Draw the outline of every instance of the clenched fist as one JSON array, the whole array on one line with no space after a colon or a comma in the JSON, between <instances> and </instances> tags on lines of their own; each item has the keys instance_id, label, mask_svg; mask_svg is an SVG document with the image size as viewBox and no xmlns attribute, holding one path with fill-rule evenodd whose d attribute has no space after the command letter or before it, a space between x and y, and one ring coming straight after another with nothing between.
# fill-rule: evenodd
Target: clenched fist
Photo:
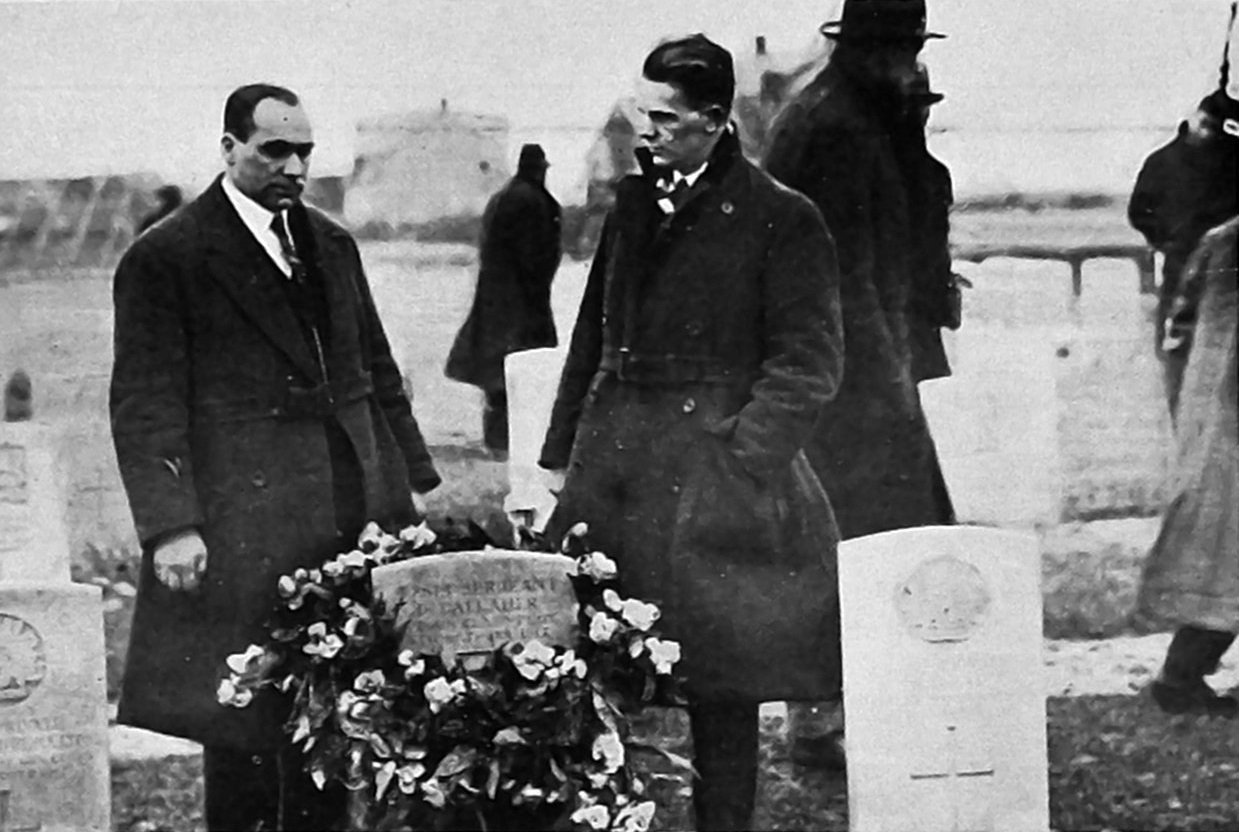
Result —
<instances>
[{"instance_id":1,"label":"clenched fist","mask_svg":"<svg viewBox=\"0 0 1239 832\"><path fill-rule=\"evenodd\" d=\"M154 551L153 560L155 576L163 584L173 590L193 591L199 586L207 564L207 548L197 530L190 530L176 534L159 544Z\"/></svg>"}]
</instances>

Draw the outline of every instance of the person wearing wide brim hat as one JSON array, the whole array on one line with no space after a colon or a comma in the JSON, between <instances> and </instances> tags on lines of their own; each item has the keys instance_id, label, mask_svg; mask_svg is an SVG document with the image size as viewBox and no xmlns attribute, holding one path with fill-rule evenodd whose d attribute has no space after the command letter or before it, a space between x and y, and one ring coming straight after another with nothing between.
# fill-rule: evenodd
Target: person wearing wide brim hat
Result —
<instances>
[{"instance_id":1,"label":"person wearing wide brim hat","mask_svg":"<svg viewBox=\"0 0 1239 832\"><path fill-rule=\"evenodd\" d=\"M953 523L954 516L929 427L918 397L910 326L926 231L912 221L914 197L896 146L922 93L914 93L919 55L926 42L943 36L927 29L925 0L845 0L840 16L819 29L834 44L826 65L774 120L763 162L767 171L788 186L808 196L821 211L838 246L847 371L839 393L824 408L805 446L806 456L825 487L844 539L902 528ZM792 762L819 768L842 768L845 763L841 732L816 733L799 710L792 710ZM926 83L922 94L934 95Z\"/></svg>"},{"instance_id":2,"label":"person wearing wide brim hat","mask_svg":"<svg viewBox=\"0 0 1239 832\"><path fill-rule=\"evenodd\" d=\"M922 0L845 0L840 19L826 22L818 30L828 38L835 40L872 41L943 39L946 35L927 30L926 4Z\"/></svg>"},{"instance_id":3,"label":"person wearing wide brim hat","mask_svg":"<svg viewBox=\"0 0 1239 832\"><path fill-rule=\"evenodd\" d=\"M551 300L551 285L561 260L561 208L544 183L550 165L541 144L524 144L519 153L516 174L489 201L483 213L479 245L479 272L470 312L454 339L444 370L448 378L479 387L483 391L482 430L484 444L496 458L505 459L509 446L507 390L503 367L506 356L515 352L558 345Z\"/></svg>"}]
</instances>

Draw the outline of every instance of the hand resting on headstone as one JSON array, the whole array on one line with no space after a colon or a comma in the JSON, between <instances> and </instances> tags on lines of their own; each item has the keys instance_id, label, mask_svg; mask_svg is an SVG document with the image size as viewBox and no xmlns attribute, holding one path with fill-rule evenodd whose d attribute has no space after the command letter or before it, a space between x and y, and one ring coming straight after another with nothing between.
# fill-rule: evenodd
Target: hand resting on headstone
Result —
<instances>
[{"instance_id":1,"label":"hand resting on headstone","mask_svg":"<svg viewBox=\"0 0 1239 832\"><path fill-rule=\"evenodd\" d=\"M197 530L191 529L174 535L156 546L153 557L154 572L157 579L169 589L191 591L196 590L207 565L207 550L205 544Z\"/></svg>"}]
</instances>

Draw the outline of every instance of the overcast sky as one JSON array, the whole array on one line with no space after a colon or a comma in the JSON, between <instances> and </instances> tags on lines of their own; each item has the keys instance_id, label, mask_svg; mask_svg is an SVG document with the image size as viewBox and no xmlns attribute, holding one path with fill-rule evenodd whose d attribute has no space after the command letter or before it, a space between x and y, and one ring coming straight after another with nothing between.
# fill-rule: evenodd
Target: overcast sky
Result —
<instances>
[{"instance_id":1,"label":"overcast sky","mask_svg":"<svg viewBox=\"0 0 1239 832\"><path fill-rule=\"evenodd\" d=\"M437 105L442 97L454 108L507 115L520 139L533 140L552 127L595 125L630 84L647 49L663 35L702 30L737 52L751 52L754 36L764 34L775 52L804 53L817 43L816 27L838 11L836 0L352 0L54 0L50 2L0 2L0 179L152 170L181 181L202 180L218 167L217 149L221 103L231 87L258 79L287 84L303 94L318 132L315 172L339 172L351 167L353 124L362 115ZM924 57L947 100L935 113L935 125L958 131L1027 131L1165 127L1168 131L1215 82L1225 34L1226 0L930 0L929 25L951 37L928 45Z\"/></svg>"}]
</instances>

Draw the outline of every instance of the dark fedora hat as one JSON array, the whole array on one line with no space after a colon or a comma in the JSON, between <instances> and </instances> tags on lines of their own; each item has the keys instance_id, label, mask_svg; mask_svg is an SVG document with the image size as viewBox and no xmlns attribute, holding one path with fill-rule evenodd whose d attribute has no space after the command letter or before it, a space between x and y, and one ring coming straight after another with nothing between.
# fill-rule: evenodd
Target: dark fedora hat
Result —
<instances>
[{"instance_id":1,"label":"dark fedora hat","mask_svg":"<svg viewBox=\"0 0 1239 832\"><path fill-rule=\"evenodd\" d=\"M821 34L833 39L867 41L882 40L935 39L946 38L943 34L926 31L926 6L924 0L844 0L841 19L825 23L820 28Z\"/></svg>"}]
</instances>

